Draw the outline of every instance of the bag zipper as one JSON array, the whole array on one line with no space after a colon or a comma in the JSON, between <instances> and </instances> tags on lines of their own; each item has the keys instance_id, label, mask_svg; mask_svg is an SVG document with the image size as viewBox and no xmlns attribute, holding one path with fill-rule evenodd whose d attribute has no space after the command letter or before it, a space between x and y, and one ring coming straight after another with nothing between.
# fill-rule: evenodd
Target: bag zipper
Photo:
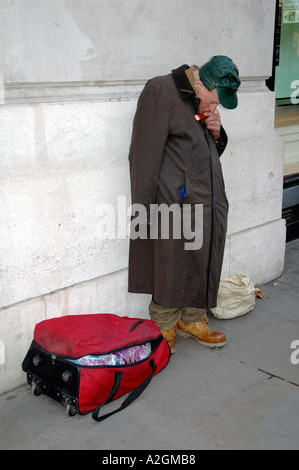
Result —
<instances>
[{"instance_id":1,"label":"bag zipper","mask_svg":"<svg viewBox=\"0 0 299 470\"><path fill-rule=\"evenodd\" d=\"M41 346L34 340L33 341L34 346L41 350L43 352L50 355L52 361L52 365L55 365L55 360L60 360L69 364L76 365L74 366L85 368L115 368L130 367L141 363L147 360L151 356L149 356L142 360L135 363L130 364L118 365L106 365L90 366L74 364L73 361L80 359L85 356L74 357L57 354L52 353ZM149 342L151 343L154 342L156 346L152 349L151 354L156 351L157 347L160 345L163 340L163 335L158 336L158 337L144 341L141 343L137 343L103 353L86 354L92 356L102 356L112 354L123 350L129 348L137 346L141 346Z\"/></svg>"}]
</instances>

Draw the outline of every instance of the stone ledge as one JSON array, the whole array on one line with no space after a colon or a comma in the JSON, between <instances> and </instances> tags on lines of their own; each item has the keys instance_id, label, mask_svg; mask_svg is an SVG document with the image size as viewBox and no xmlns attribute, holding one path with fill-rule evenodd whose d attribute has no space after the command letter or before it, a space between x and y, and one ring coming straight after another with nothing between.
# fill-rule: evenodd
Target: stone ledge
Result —
<instances>
[{"instance_id":1,"label":"stone ledge","mask_svg":"<svg viewBox=\"0 0 299 470\"><path fill-rule=\"evenodd\" d=\"M87 101L124 101L137 99L148 79L133 79L129 80L109 80L87 81L57 82L2 82L4 89L4 99L0 104L7 105L28 104ZM265 92L267 89L265 83L266 77L243 77L239 93L260 92Z\"/></svg>"}]
</instances>

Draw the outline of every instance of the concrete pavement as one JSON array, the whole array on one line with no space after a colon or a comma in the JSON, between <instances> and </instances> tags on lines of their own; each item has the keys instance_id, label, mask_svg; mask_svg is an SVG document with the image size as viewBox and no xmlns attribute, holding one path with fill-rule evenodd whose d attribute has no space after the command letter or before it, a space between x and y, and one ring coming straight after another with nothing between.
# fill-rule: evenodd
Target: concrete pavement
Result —
<instances>
[{"instance_id":1,"label":"concrete pavement","mask_svg":"<svg viewBox=\"0 0 299 470\"><path fill-rule=\"evenodd\" d=\"M96 423L90 415L67 417L62 406L44 396L34 397L26 384L0 397L0 449L21 450L87 449L132 451L136 450L185 451L241 449L276 450L299 449L299 363L299 344L295 349L291 349L292 342L299 341L299 239L287 244L285 270L279 279L261 287L265 295L264 299L257 299L255 310L235 320L220 321L210 317L210 326L227 334L228 343L222 350L209 350L190 340L178 338L178 347L167 368L155 377L150 385L139 399L122 412L101 423ZM122 399L105 406L105 413L113 409L121 403Z\"/></svg>"}]
</instances>

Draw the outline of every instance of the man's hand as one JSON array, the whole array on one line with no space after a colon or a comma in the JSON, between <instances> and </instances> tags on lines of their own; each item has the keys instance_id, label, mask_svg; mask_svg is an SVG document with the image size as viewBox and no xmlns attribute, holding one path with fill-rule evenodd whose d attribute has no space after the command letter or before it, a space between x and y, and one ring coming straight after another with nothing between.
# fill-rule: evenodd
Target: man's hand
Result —
<instances>
[{"instance_id":1,"label":"man's hand","mask_svg":"<svg viewBox=\"0 0 299 470\"><path fill-rule=\"evenodd\" d=\"M205 112L204 114L208 117L205 119L205 123L207 127L210 131L214 138L216 140L220 139L221 119L219 114L211 112Z\"/></svg>"}]
</instances>

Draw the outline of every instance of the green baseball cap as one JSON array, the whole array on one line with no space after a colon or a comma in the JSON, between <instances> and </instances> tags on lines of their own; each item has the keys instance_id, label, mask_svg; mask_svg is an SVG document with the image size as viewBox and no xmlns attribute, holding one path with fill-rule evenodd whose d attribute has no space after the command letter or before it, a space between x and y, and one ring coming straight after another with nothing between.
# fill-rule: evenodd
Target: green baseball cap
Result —
<instances>
[{"instance_id":1,"label":"green baseball cap","mask_svg":"<svg viewBox=\"0 0 299 470\"><path fill-rule=\"evenodd\" d=\"M217 89L219 100L222 106L229 109L235 109L238 104L237 92L241 83L239 76L239 71L237 67L228 56L215 56L200 68L199 73L200 79L208 90L215 88Z\"/></svg>"}]
</instances>

